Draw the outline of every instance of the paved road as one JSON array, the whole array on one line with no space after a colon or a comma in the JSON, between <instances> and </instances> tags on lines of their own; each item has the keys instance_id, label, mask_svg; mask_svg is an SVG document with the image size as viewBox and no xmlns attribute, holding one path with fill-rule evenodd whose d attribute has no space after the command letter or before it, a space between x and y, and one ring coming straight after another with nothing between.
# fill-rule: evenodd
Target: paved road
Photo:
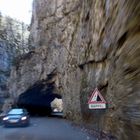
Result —
<instances>
[{"instance_id":1,"label":"paved road","mask_svg":"<svg viewBox=\"0 0 140 140\"><path fill-rule=\"evenodd\" d=\"M81 131L82 130L78 127L74 127L71 122L68 121L63 119L57 118L53 118L41 117L43 118L38 117L39 118L31 118L31 124L29 127L17 128L5 128L2 126L0 126L0 140L96 140L90 136L86 133Z\"/></svg>"}]
</instances>

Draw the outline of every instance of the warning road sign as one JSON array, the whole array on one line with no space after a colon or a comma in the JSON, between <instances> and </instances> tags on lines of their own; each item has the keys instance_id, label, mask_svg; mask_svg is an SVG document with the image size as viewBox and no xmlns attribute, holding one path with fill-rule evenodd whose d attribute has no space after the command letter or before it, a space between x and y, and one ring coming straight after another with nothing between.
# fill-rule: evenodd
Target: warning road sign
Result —
<instances>
[{"instance_id":1,"label":"warning road sign","mask_svg":"<svg viewBox=\"0 0 140 140\"><path fill-rule=\"evenodd\" d=\"M97 88L96 88L92 94L88 102L89 106L89 109L105 109L106 107L106 101L105 100Z\"/></svg>"}]
</instances>

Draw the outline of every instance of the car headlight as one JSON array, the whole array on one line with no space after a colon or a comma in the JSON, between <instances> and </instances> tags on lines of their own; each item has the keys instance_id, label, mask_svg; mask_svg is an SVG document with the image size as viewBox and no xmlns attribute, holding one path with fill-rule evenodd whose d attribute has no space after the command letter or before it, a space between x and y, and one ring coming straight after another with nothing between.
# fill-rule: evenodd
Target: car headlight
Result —
<instances>
[{"instance_id":1,"label":"car headlight","mask_svg":"<svg viewBox=\"0 0 140 140\"><path fill-rule=\"evenodd\" d=\"M9 119L9 117L4 117L3 119L4 121Z\"/></svg>"},{"instance_id":2,"label":"car headlight","mask_svg":"<svg viewBox=\"0 0 140 140\"><path fill-rule=\"evenodd\" d=\"M20 119L22 120L26 120L28 118L25 116Z\"/></svg>"}]
</instances>

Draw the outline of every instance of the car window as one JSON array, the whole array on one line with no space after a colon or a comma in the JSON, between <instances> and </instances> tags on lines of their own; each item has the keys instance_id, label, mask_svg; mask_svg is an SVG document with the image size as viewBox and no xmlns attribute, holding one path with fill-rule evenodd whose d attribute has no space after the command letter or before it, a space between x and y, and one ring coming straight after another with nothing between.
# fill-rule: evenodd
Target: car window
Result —
<instances>
[{"instance_id":1,"label":"car window","mask_svg":"<svg viewBox=\"0 0 140 140\"><path fill-rule=\"evenodd\" d=\"M23 110L21 109L11 109L13 110L9 111L8 115L16 114L21 115L19 114L23 114Z\"/></svg>"}]
</instances>

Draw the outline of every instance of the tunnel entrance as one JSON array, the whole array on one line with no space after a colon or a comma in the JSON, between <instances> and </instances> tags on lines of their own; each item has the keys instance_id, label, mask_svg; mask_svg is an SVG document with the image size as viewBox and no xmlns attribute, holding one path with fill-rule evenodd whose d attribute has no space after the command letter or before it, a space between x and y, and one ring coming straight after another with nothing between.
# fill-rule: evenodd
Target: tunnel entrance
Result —
<instances>
[{"instance_id":1,"label":"tunnel entrance","mask_svg":"<svg viewBox=\"0 0 140 140\"><path fill-rule=\"evenodd\" d=\"M56 99L62 99L61 95L60 95L53 93L54 87L54 83L39 82L37 83L30 88L25 92L20 95L18 99L17 104L18 107L27 109L27 110L30 114L30 115L49 116L50 116L52 111L51 102L55 100Z\"/></svg>"}]
</instances>

